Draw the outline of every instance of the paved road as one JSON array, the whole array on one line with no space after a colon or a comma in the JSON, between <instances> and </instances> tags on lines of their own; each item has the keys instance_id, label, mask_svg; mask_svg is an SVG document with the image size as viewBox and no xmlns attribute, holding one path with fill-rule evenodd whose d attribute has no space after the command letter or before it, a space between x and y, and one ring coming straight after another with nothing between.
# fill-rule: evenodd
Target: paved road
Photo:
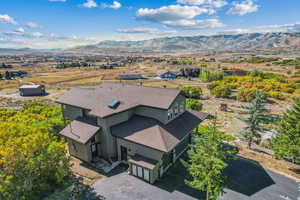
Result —
<instances>
[{"instance_id":1,"label":"paved road","mask_svg":"<svg viewBox=\"0 0 300 200\"><path fill-rule=\"evenodd\" d=\"M93 187L97 193L103 195L108 200L179 200L203 199L203 193L189 187L184 184L184 179L188 177L183 167L178 162L175 167L169 170L167 176L153 185L151 185L139 179L129 175L125 172L111 177L102 179L95 183ZM223 200L284 200L284 197L288 197L292 200L296 200L300 195L297 189L297 183L293 180L286 177L264 169L258 165L242 159L240 159L230 164L230 168L229 166L225 173L233 180L225 190L225 194L220 198Z\"/></svg>"}]
</instances>

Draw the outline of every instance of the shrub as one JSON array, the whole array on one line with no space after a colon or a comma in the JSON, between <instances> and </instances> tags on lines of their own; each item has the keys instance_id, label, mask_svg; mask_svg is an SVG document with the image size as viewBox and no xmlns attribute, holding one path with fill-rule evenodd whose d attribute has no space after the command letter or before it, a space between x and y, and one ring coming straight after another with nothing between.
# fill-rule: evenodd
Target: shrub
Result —
<instances>
[{"instance_id":1,"label":"shrub","mask_svg":"<svg viewBox=\"0 0 300 200\"><path fill-rule=\"evenodd\" d=\"M203 70L201 71L199 76L200 80L207 82L210 82L218 80L222 80L224 77L224 73L222 72L213 71L209 70Z\"/></svg>"},{"instance_id":2,"label":"shrub","mask_svg":"<svg viewBox=\"0 0 300 200\"><path fill-rule=\"evenodd\" d=\"M237 91L237 99L244 102L249 102L255 98L255 94L259 91L255 88L239 88Z\"/></svg>"},{"instance_id":3,"label":"shrub","mask_svg":"<svg viewBox=\"0 0 300 200\"><path fill-rule=\"evenodd\" d=\"M267 93L267 96L273 98L281 100L284 100L285 98L285 97L281 92L275 91L271 91Z\"/></svg>"},{"instance_id":4,"label":"shrub","mask_svg":"<svg viewBox=\"0 0 300 200\"><path fill-rule=\"evenodd\" d=\"M187 108L192 110L201 111L203 107L203 104L197 100L195 99L186 99L186 104Z\"/></svg>"},{"instance_id":5,"label":"shrub","mask_svg":"<svg viewBox=\"0 0 300 200\"><path fill-rule=\"evenodd\" d=\"M190 98L194 98L199 99L202 95L202 89L199 87L184 87L182 90L183 93L185 97Z\"/></svg>"},{"instance_id":6,"label":"shrub","mask_svg":"<svg viewBox=\"0 0 300 200\"><path fill-rule=\"evenodd\" d=\"M230 97L231 93L231 88L229 86L225 85L219 85L215 87L211 90L211 93L217 97L218 98L226 98Z\"/></svg>"}]
</instances>

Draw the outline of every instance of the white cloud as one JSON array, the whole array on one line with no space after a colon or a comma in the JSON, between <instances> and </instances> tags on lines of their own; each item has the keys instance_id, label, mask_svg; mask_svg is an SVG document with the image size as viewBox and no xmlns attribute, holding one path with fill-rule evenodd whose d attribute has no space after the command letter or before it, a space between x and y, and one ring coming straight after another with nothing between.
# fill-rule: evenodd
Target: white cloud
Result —
<instances>
[{"instance_id":1,"label":"white cloud","mask_svg":"<svg viewBox=\"0 0 300 200\"><path fill-rule=\"evenodd\" d=\"M113 1L113 3L112 4L108 4L104 3L101 5L103 8L110 8L117 9L121 7L123 5L121 3L117 1Z\"/></svg>"},{"instance_id":2,"label":"white cloud","mask_svg":"<svg viewBox=\"0 0 300 200\"><path fill-rule=\"evenodd\" d=\"M254 3L254 0L245 0L242 2L236 2L236 1L232 3L233 7L227 12L227 14L234 15L238 15L242 16L246 14L258 11L259 6Z\"/></svg>"},{"instance_id":3,"label":"white cloud","mask_svg":"<svg viewBox=\"0 0 300 200\"><path fill-rule=\"evenodd\" d=\"M223 34L235 34L254 33L258 33L277 32L299 32L300 30L300 22L296 22L298 23L290 24L276 25L272 25L258 26L246 29L238 29L226 30L218 33Z\"/></svg>"},{"instance_id":4,"label":"white cloud","mask_svg":"<svg viewBox=\"0 0 300 200\"><path fill-rule=\"evenodd\" d=\"M32 28L41 28L41 25L31 22L29 22L25 24L27 27Z\"/></svg>"},{"instance_id":5,"label":"white cloud","mask_svg":"<svg viewBox=\"0 0 300 200\"><path fill-rule=\"evenodd\" d=\"M6 14L0 14L0 23L3 23L17 25L18 24L13 18Z\"/></svg>"},{"instance_id":6,"label":"white cloud","mask_svg":"<svg viewBox=\"0 0 300 200\"><path fill-rule=\"evenodd\" d=\"M178 32L174 30L160 30L156 28L131 28L129 29L118 29L117 32L122 33L139 34L144 34L159 35L163 35L174 34Z\"/></svg>"},{"instance_id":7,"label":"white cloud","mask_svg":"<svg viewBox=\"0 0 300 200\"><path fill-rule=\"evenodd\" d=\"M185 20L169 21L165 21L164 24L169 27L179 28L189 30L197 29L212 28L217 28L224 27L225 25L217 19L208 19L204 20Z\"/></svg>"},{"instance_id":8,"label":"white cloud","mask_svg":"<svg viewBox=\"0 0 300 200\"><path fill-rule=\"evenodd\" d=\"M50 2L66 2L66 0L47 0Z\"/></svg>"},{"instance_id":9,"label":"white cloud","mask_svg":"<svg viewBox=\"0 0 300 200\"><path fill-rule=\"evenodd\" d=\"M211 15L215 13L215 9L208 7L189 6L175 5L169 5L171 6L166 6L155 9L142 8L137 11L136 14L137 19L145 20L160 23L166 26L171 27L185 29L193 29L214 28L222 27L225 25L217 19L194 20L194 18L200 15L205 14ZM188 0L181 0L182 2Z\"/></svg>"},{"instance_id":10,"label":"white cloud","mask_svg":"<svg viewBox=\"0 0 300 200\"><path fill-rule=\"evenodd\" d=\"M136 13L137 20L138 19L162 23L166 21L175 21L185 19L191 19L202 14L214 14L215 12L216 11L210 8L207 8L195 6L187 6L175 5L172 5L168 6L164 6L157 9L140 8Z\"/></svg>"},{"instance_id":11,"label":"white cloud","mask_svg":"<svg viewBox=\"0 0 300 200\"><path fill-rule=\"evenodd\" d=\"M82 4L83 7L88 8L94 8L98 6L96 2L93 0L87 0L87 2Z\"/></svg>"},{"instance_id":12,"label":"white cloud","mask_svg":"<svg viewBox=\"0 0 300 200\"><path fill-rule=\"evenodd\" d=\"M220 8L227 5L229 3L225 0L177 0L177 3L184 4L194 5L198 5L198 6L200 5L211 6L215 8Z\"/></svg>"},{"instance_id":13,"label":"white cloud","mask_svg":"<svg viewBox=\"0 0 300 200\"><path fill-rule=\"evenodd\" d=\"M16 28L16 32L24 33L25 31L25 29L21 27L17 29Z\"/></svg>"}]
</instances>

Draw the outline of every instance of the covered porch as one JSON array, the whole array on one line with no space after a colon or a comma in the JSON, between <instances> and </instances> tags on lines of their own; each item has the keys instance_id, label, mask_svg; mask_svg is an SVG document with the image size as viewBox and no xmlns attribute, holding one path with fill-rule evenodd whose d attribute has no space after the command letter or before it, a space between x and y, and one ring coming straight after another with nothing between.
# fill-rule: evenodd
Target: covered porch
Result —
<instances>
[{"instance_id":1,"label":"covered porch","mask_svg":"<svg viewBox=\"0 0 300 200\"><path fill-rule=\"evenodd\" d=\"M68 148L70 155L71 155L79 159L89 163L97 160L101 156L100 135L101 132L99 127L89 121L85 120L81 118L76 118L78 119L74 120L63 129L59 134L65 137L68 143Z\"/></svg>"}]
</instances>

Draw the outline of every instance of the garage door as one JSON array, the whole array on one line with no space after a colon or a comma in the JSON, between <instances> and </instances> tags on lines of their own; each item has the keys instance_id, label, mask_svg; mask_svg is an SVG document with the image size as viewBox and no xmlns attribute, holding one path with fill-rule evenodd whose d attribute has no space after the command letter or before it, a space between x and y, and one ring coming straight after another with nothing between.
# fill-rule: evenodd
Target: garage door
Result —
<instances>
[{"instance_id":1,"label":"garage door","mask_svg":"<svg viewBox=\"0 0 300 200\"><path fill-rule=\"evenodd\" d=\"M139 166L132 164L132 175L136 176L143 179L148 182L150 182L150 170L142 167L140 166Z\"/></svg>"}]
</instances>

